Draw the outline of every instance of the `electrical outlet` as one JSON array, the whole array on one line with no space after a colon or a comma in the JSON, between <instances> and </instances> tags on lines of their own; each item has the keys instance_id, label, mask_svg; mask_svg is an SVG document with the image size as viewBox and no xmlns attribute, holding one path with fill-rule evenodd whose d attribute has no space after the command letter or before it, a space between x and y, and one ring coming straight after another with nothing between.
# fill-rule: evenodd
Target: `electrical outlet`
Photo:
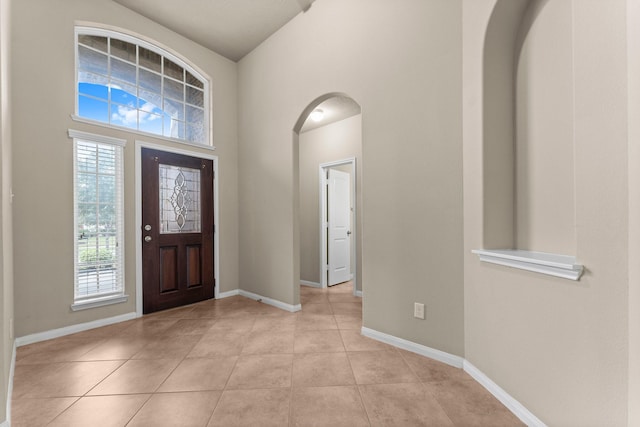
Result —
<instances>
[{"instance_id":1,"label":"electrical outlet","mask_svg":"<svg viewBox=\"0 0 640 427\"><path fill-rule=\"evenodd\" d=\"M420 319L425 319L425 305L421 303L414 303L414 317Z\"/></svg>"}]
</instances>

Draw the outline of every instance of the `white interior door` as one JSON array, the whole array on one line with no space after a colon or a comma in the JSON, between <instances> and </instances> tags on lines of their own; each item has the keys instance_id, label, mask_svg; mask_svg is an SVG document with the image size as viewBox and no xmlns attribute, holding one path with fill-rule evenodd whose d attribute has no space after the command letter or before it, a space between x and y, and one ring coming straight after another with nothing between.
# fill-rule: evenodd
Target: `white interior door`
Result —
<instances>
[{"instance_id":1,"label":"white interior door","mask_svg":"<svg viewBox=\"0 0 640 427\"><path fill-rule=\"evenodd\" d=\"M329 169L328 196L328 267L329 265L328 285L330 286L350 280L351 276L350 219L350 174L333 169Z\"/></svg>"}]
</instances>

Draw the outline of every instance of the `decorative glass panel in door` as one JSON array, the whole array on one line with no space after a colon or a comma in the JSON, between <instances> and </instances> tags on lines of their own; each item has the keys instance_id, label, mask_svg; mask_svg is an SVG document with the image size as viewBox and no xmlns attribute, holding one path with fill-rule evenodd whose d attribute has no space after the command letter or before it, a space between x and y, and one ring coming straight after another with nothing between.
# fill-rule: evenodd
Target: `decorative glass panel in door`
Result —
<instances>
[{"instance_id":1,"label":"decorative glass panel in door","mask_svg":"<svg viewBox=\"0 0 640 427\"><path fill-rule=\"evenodd\" d=\"M200 184L200 170L163 164L159 164L160 233L164 234L171 233L196 233L201 231Z\"/></svg>"}]
</instances>

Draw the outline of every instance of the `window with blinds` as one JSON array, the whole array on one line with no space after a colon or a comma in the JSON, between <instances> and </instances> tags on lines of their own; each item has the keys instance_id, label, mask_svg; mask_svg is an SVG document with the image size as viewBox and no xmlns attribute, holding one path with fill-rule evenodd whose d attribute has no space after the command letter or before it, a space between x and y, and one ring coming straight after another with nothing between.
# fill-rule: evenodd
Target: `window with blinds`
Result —
<instances>
[{"instance_id":1,"label":"window with blinds","mask_svg":"<svg viewBox=\"0 0 640 427\"><path fill-rule=\"evenodd\" d=\"M113 143L106 138L101 141L95 141L85 137L81 138L74 137L74 195L75 245L75 303L89 302L98 298L122 296L124 291L123 280L124 267L123 246L123 146L119 143Z\"/></svg>"}]
</instances>

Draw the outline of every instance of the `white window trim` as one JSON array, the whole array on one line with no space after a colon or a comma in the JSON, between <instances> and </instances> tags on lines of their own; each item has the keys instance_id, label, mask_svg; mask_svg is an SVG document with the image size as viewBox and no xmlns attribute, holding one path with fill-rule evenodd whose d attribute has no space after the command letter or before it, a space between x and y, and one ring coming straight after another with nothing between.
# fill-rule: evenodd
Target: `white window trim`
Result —
<instances>
[{"instance_id":1,"label":"white window trim","mask_svg":"<svg viewBox=\"0 0 640 427\"><path fill-rule=\"evenodd\" d=\"M178 144L212 151L216 150L216 147L212 145L205 145L191 142L174 138L170 138L163 135L152 134L142 131L120 127L97 121L78 116L74 114L70 118L74 121L91 125L99 126L103 128L112 129L116 131L131 133L149 138L153 138Z\"/></svg>"},{"instance_id":2,"label":"white window trim","mask_svg":"<svg viewBox=\"0 0 640 427\"><path fill-rule=\"evenodd\" d=\"M125 294L125 248L123 240L121 250L122 287L120 292L98 296L91 298L75 299L75 292L77 268L77 251L75 239L74 240L74 301L71 305L72 312L126 302L129 296ZM75 141L82 141L119 146L125 148L127 140L70 129L67 135ZM75 214L75 206L76 200L75 189L76 163L75 158L76 154L74 150L74 237L76 229L75 224L76 219ZM122 211L122 227L124 227L124 194L122 194L120 203ZM124 152L122 153L121 180L124 187ZM120 230L120 231L124 237L124 230ZM122 188L122 193L124 193L124 188Z\"/></svg>"},{"instance_id":3,"label":"white window trim","mask_svg":"<svg viewBox=\"0 0 640 427\"><path fill-rule=\"evenodd\" d=\"M97 125L102 127L124 131L196 147L215 150L212 121L212 111L211 80L207 75L189 62L161 44L145 37L116 27L87 23L77 23L74 30L75 84L75 105L72 120ZM177 138L170 138L165 136L118 126L78 116L78 68L79 63L78 52L78 34L109 37L116 36L121 40L125 41L155 52L163 56L184 68L196 77L202 80L204 87L204 126L207 139L204 143L200 144Z\"/></svg>"}]
</instances>

